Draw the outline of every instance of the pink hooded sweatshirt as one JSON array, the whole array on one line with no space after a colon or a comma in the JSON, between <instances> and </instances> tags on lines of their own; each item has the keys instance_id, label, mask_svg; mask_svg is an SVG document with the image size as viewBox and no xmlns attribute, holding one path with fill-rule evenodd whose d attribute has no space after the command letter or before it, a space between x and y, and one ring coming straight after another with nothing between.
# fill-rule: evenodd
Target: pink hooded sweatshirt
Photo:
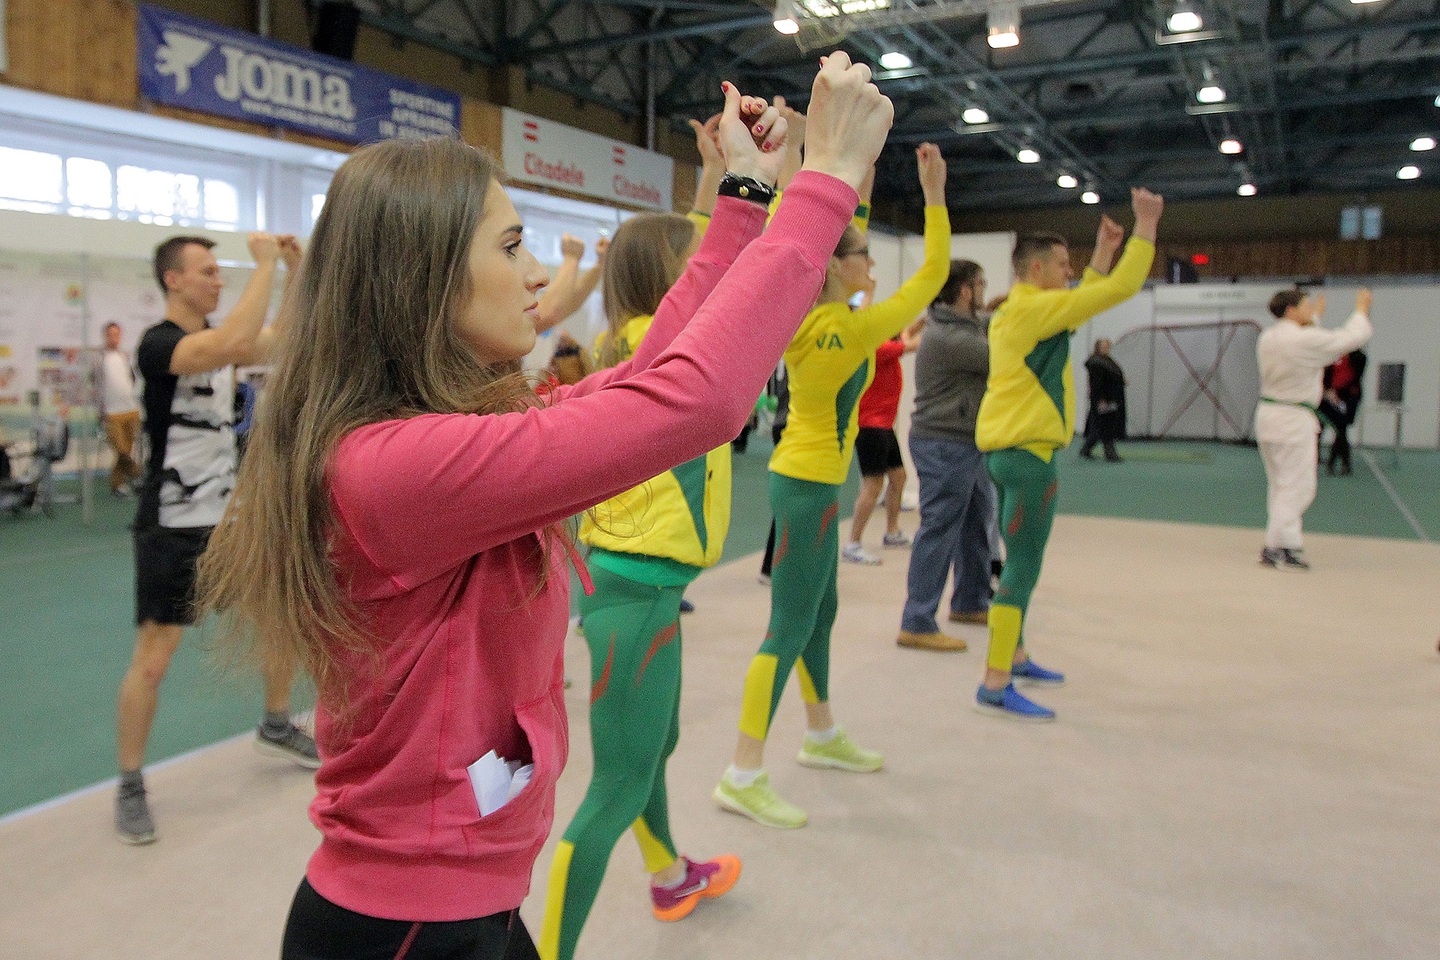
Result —
<instances>
[{"instance_id":1,"label":"pink hooded sweatshirt","mask_svg":"<svg viewBox=\"0 0 1440 960\"><path fill-rule=\"evenodd\" d=\"M653 326L633 359L561 390L551 405L503 415L428 415L367 425L345 436L330 467L336 573L373 635L380 638L383 677L355 703L351 723L342 729L322 703L316 719L322 762L310 815L324 837L306 872L312 887L334 904L376 918L427 922L471 919L517 908L528 892L533 865L552 826L556 782L568 756L568 729L563 698L563 648L570 608L566 550L554 539L542 551L543 530L729 440L738 433L781 355L818 295L829 259L857 204L855 191L833 177L804 171L795 178L764 237L766 210L754 203L722 197L699 250L657 311ZM466 769L489 751L535 765L530 784L506 805L482 818ZM546 562L549 576L536 592Z\"/></svg>"}]
</instances>

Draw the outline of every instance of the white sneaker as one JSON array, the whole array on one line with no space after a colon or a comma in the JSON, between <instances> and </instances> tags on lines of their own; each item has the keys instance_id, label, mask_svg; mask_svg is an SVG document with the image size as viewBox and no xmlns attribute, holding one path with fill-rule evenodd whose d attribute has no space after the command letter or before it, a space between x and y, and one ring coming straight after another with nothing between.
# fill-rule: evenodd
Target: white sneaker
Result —
<instances>
[{"instance_id":1,"label":"white sneaker","mask_svg":"<svg viewBox=\"0 0 1440 960\"><path fill-rule=\"evenodd\" d=\"M887 532L883 538L883 546L887 548L894 548L907 547L912 545L912 541L902 532L897 532L893 534Z\"/></svg>"},{"instance_id":2,"label":"white sneaker","mask_svg":"<svg viewBox=\"0 0 1440 960\"><path fill-rule=\"evenodd\" d=\"M879 565L883 562L880 557L867 553L859 543L848 543L842 550L842 558L847 562L865 565Z\"/></svg>"}]
</instances>

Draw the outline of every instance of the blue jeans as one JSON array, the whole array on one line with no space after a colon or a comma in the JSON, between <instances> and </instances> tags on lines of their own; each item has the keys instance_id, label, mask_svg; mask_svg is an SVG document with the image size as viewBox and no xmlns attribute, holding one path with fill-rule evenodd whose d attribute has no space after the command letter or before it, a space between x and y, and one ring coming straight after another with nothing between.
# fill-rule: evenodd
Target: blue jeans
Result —
<instances>
[{"instance_id":1,"label":"blue jeans","mask_svg":"<svg viewBox=\"0 0 1440 960\"><path fill-rule=\"evenodd\" d=\"M986 470L982 453L970 442L909 437L910 456L920 484L920 525L912 544L901 630L916 633L937 632L936 614L948 574L953 570L952 612L976 612L988 610L991 559L995 556L991 532L996 522L996 494Z\"/></svg>"}]
</instances>

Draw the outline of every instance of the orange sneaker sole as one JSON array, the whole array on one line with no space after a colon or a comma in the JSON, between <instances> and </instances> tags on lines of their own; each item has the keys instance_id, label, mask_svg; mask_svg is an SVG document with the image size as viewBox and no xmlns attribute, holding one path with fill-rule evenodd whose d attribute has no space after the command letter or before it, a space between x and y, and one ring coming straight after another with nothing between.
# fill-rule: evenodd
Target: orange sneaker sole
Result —
<instances>
[{"instance_id":1,"label":"orange sneaker sole","mask_svg":"<svg viewBox=\"0 0 1440 960\"><path fill-rule=\"evenodd\" d=\"M732 855L722 855L714 859L719 863L720 868L704 889L688 896L674 906L667 909L652 907L655 919L665 922L675 922L685 918L694 910L700 899L711 899L720 897L727 893L734 887L740 876L742 868L740 859Z\"/></svg>"}]
</instances>

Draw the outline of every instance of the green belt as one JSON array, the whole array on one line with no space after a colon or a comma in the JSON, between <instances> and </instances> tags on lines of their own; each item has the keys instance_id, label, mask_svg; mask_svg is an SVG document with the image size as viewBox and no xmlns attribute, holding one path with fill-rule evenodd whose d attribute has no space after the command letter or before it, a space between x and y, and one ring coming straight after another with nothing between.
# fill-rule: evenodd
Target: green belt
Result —
<instances>
[{"instance_id":1,"label":"green belt","mask_svg":"<svg viewBox=\"0 0 1440 960\"><path fill-rule=\"evenodd\" d=\"M1320 417L1320 412L1316 405L1304 402L1284 401L1268 397L1260 396L1260 402L1267 403L1291 406L1305 409Z\"/></svg>"}]
</instances>

